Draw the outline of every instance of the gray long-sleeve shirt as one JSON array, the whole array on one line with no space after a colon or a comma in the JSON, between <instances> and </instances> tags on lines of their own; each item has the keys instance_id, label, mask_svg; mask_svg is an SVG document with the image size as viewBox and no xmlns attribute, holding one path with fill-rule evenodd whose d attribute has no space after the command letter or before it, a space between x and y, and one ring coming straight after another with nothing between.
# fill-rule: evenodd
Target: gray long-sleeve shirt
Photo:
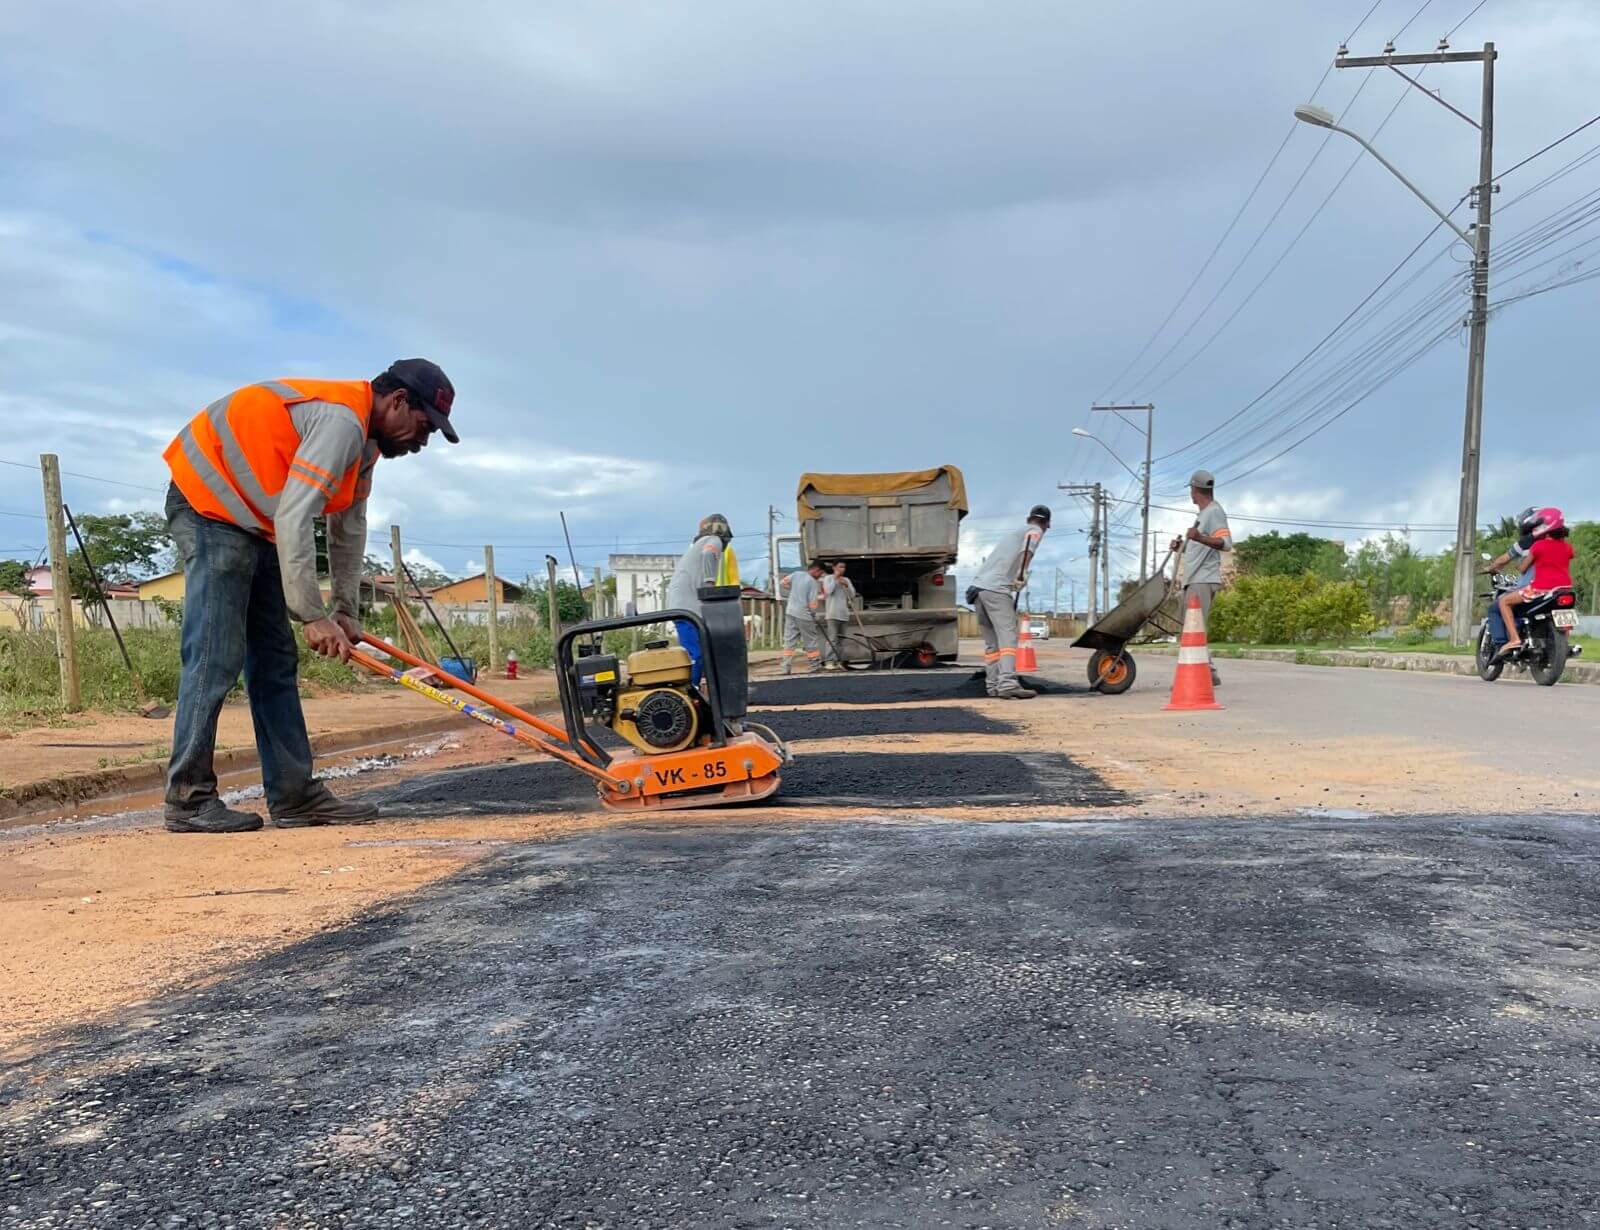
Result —
<instances>
[{"instance_id":1,"label":"gray long-sleeve shirt","mask_svg":"<svg viewBox=\"0 0 1600 1230\"><path fill-rule=\"evenodd\" d=\"M685 609L698 614L702 609L697 591L703 586L716 584L720 571L723 547L722 541L717 535L706 535L695 539L676 565L668 586L666 604L669 609Z\"/></svg>"},{"instance_id":2,"label":"gray long-sleeve shirt","mask_svg":"<svg viewBox=\"0 0 1600 1230\"><path fill-rule=\"evenodd\" d=\"M286 604L293 618L305 623L326 617L330 610L323 600L316 570L314 519L321 514L344 472L360 458L362 467L353 504L343 512L328 515L328 548L333 610L355 616L358 612L359 584L366 543L366 500L379 450L367 439L356 416L345 406L314 400L290 405L289 411L300 440L291 469L291 480L285 484L273 516L275 540ZM321 486L313 485L307 477L331 475Z\"/></svg>"},{"instance_id":3,"label":"gray long-sleeve shirt","mask_svg":"<svg viewBox=\"0 0 1600 1230\"><path fill-rule=\"evenodd\" d=\"M820 596L820 582L806 570L799 570L787 575L783 580L782 584L788 595L785 608L785 614L799 618L812 618Z\"/></svg>"},{"instance_id":4,"label":"gray long-sleeve shirt","mask_svg":"<svg viewBox=\"0 0 1600 1230\"><path fill-rule=\"evenodd\" d=\"M825 595L825 618L832 620L847 621L850 617L851 601L855 595L853 583L846 577L839 577L829 574L822 579L823 591Z\"/></svg>"},{"instance_id":5,"label":"gray long-sleeve shirt","mask_svg":"<svg viewBox=\"0 0 1600 1230\"><path fill-rule=\"evenodd\" d=\"M1026 583L1026 569L1043 535L1043 530L1036 525L1027 524L1019 529L1007 532L998 542L980 566L971 584L974 588L1010 594L1019 593Z\"/></svg>"}]
</instances>

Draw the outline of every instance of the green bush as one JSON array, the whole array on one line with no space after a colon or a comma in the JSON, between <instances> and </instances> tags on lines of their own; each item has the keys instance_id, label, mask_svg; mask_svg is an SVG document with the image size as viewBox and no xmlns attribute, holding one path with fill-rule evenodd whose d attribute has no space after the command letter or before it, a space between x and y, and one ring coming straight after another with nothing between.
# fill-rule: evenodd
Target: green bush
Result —
<instances>
[{"instance_id":1,"label":"green bush","mask_svg":"<svg viewBox=\"0 0 1600 1230\"><path fill-rule=\"evenodd\" d=\"M1363 584L1347 581L1326 581L1308 573L1297 577L1277 575L1245 575L1217 596L1210 615L1208 634L1216 642L1278 644L1342 641L1369 634L1376 626Z\"/></svg>"}]
</instances>

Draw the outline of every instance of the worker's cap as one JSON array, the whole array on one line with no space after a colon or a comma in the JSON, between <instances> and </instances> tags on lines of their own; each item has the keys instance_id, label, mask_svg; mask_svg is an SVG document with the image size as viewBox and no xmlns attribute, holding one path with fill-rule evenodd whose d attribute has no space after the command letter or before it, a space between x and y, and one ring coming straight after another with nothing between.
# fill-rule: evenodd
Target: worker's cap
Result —
<instances>
[{"instance_id":1,"label":"worker's cap","mask_svg":"<svg viewBox=\"0 0 1600 1230\"><path fill-rule=\"evenodd\" d=\"M1051 509L1047 506L1038 503L1031 509L1028 515L1029 520L1039 519L1047 529L1050 525L1052 517Z\"/></svg>"},{"instance_id":2,"label":"worker's cap","mask_svg":"<svg viewBox=\"0 0 1600 1230\"><path fill-rule=\"evenodd\" d=\"M385 373L406 388L413 402L424 414L433 426L452 444L459 443L459 438L449 420L455 394L453 385L439 366L428 360L420 358L396 360Z\"/></svg>"},{"instance_id":3,"label":"worker's cap","mask_svg":"<svg viewBox=\"0 0 1600 1230\"><path fill-rule=\"evenodd\" d=\"M726 517L719 513L710 513L699 522L697 537L712 535L719 537L725 543L731 540L732 536L731 526Z\"/></svg>"},{"instance_id":4,"label":"worker's cap","mask_svg":"<svg viewBox=\"0 0 1600 1230\"><path fill-rule=\"evenodd\" d=\"M1214 474L1205 470L1197 470L1192 475L1190 481L1191 488L1203 490L1214 490L1215 482Z\"/></svg>"}]
</instances>

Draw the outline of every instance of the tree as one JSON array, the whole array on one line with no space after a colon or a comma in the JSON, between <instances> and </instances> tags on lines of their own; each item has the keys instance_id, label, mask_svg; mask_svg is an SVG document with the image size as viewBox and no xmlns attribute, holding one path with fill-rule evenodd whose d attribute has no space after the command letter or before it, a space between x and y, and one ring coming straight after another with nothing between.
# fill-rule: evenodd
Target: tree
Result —
<instances>
[{"instance_id":1,"label":"tree","mask_svg":"<svg viewBox=\"0 0 1600 1230\"><path fill-rule=\"evenodd\" d=\"M1308 573L1330 580L1340 578L1345 570L1345 550L1342 543L1299 532L1285 536L1275 530L1265 534L1256 534L1237 543L1234 550L1241 574L1264 576L1301 576Z\"/></svg>"},{"instance_id":2,"label":"tree","mask_svg":"<svg viewBox=\"0 0 1600 1230\"><path fill-rule=\"evenodd\" d=\"M75 518L99 579L106 584L126 583L168 570L173 562L173 543L164 517L155 513L142 512L133 514L83 515ZM69 553L69 574L74 593L93 600L103 596L94 584L81 552L75 547Z\"/></svg>"},{"instance_id":3,"label":"tree","mask_svg":"<svg viewBox=\"0 0 1600 1230\"><path fill-rule=\"evenodd\" d=\"M562 623L579 623L588 617L587 605L582 594L573 582L558 580L556 584L556 594L558 615ZM548 619L548 581L527 578L525 582L521 602L536 609L541 618Z\"/></svg>"},{"instance_id":4,"label":"tree","mask_svg":"<svg viewBox=\"0 0 1600 1230\"><path fill-rule=\"evenodd\" d=\"M0 560L0 591L8 592L18 596L25 596L29 593L28 574L31 565L26 561L16 560Z\"/></svg>"}]
</instances>

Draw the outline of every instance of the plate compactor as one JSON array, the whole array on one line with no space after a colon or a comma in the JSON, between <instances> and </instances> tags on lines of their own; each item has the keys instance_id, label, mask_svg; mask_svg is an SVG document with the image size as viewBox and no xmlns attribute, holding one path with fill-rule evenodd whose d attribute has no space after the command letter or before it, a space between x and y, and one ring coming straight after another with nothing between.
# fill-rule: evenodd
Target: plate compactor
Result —
<instances>
[{"instance_id":1,"label":"plate compactor","mask_svg":"<svg viewBox=\"0 0 1600 1230\"><path fill-rule=\"evenodd\" d=\"M556 643L555 660L564 730L461 680L450 679L450 686L489 707L471 704L358 649L351 660L372 672L494 728L590 776L607 811L644 811L697 808L760 800L776 793L781 769L792 757L787 747L771 729L748 720L748 664L738 586L701 588L702 616L682 609L586 622L564 632ZM678 621L695 626L703 652L704 687L693 686L691 657L683 647L656 640L623 658L602 651L603 632ZM629 746L625 751L609 752L590 735L590 721L611 731ZM430 665L364 633L360 640L415 668Z\"/></svg>"}]
</instances>

